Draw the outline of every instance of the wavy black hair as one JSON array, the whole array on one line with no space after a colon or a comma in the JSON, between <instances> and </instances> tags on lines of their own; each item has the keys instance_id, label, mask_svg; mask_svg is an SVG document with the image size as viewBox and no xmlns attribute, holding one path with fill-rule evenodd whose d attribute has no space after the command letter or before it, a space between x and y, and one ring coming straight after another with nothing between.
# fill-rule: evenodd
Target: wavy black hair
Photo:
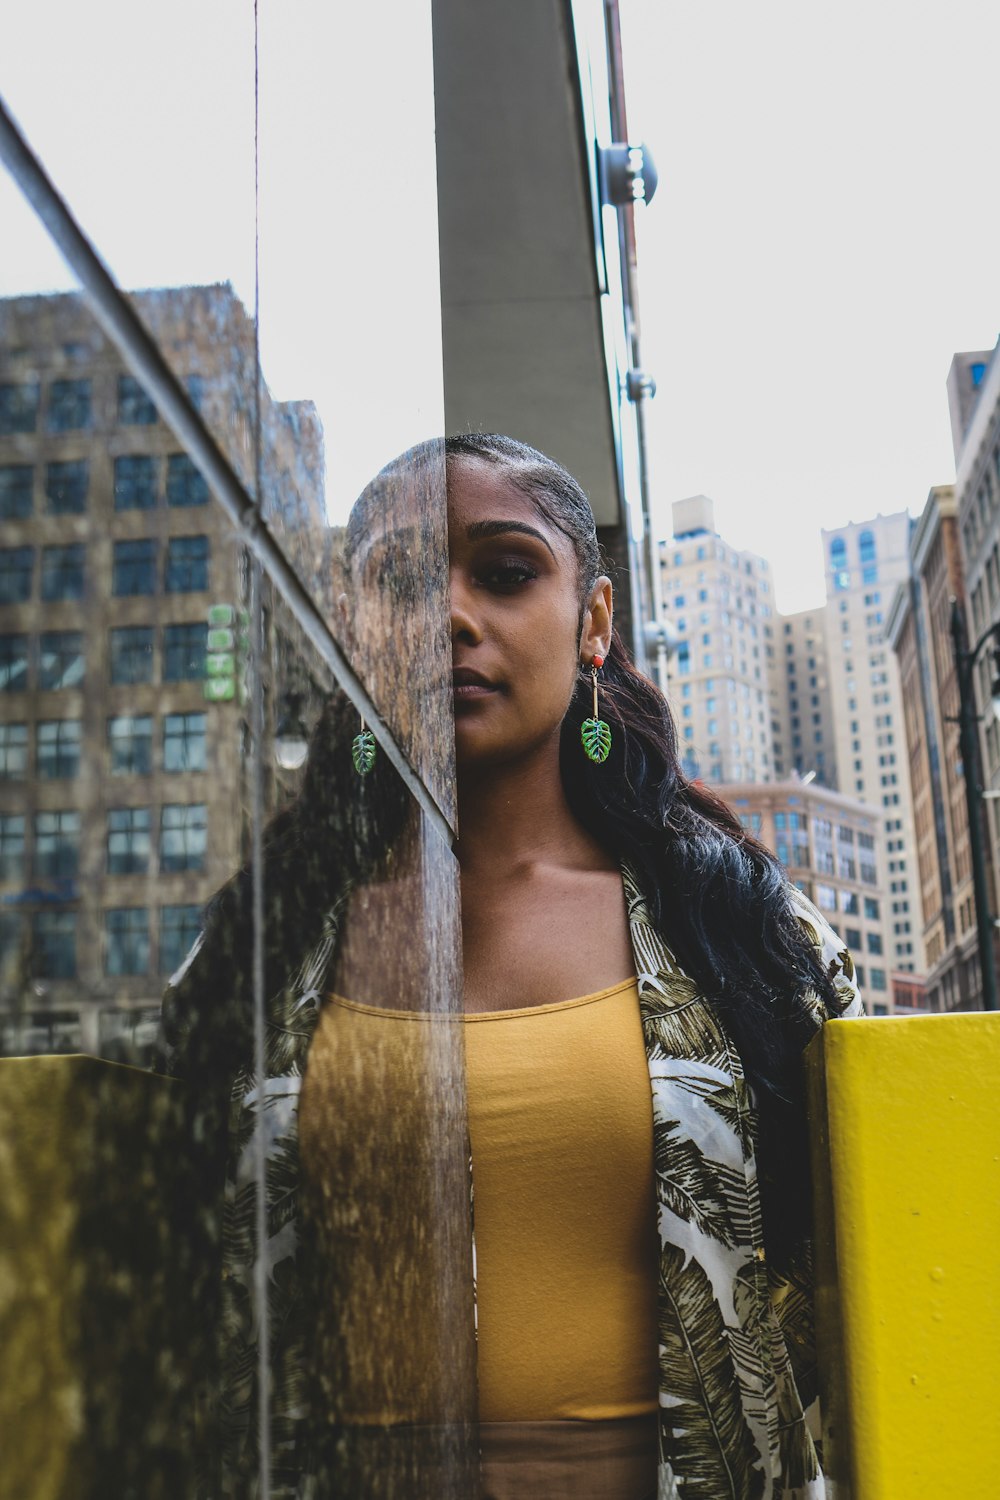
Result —
<instances>
[{"instance_id":1,"label":"wavy black hair","mask_svg":"<svg viewBox=\"0 0 1000 1500\"><path fill-rule=\"evenodd\" d=\"M775 1263L785 1263L810 1224L810 1176L801 1055L817 1024L807 994L816 993L832 1016L843 1008L831 980L792 909L787 878L775 856L745 828L725 802L701 782L683 775L673 714L663 693L634 667L616 631L600 677L602 713L613 729L609 760L596 766L580 750L580 727L592 708L589 676L581 674L563 726L560 750L561 778L574 816L608 852L635 869L654 920L673 953L710 1002L738 1051L757 1106L759 1175L766 1246ZM530 446L499 434L469 434L445 440L448 462L478 461L497 467L573 545L578 563L581 610L604 566L592 509L580 485L562 466Z\"/></svg>"}]
</instances>

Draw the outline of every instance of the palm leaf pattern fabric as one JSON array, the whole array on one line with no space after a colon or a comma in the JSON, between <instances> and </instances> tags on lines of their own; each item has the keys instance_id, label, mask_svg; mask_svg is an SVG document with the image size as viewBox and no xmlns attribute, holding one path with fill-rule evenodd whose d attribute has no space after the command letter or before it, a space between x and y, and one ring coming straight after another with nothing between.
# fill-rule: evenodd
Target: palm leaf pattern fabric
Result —
<instances>
[{"instance_id":1,"label":"palm leaf pattern fabric","mask_svg":"<svg viewBox=\"0 0 1000 1500\"><path fill-rule=\"evenodd\" d=\"M680 967L654 924L634 874L626 867L623 876L651 1088L656 1206L660 1243L658 1294L660 1445L659 1500L824 1500L824 1481L802 1411L815 1395L811 1276L808 1258L782 1278L766 1265L755 1159L756 1122L753 1102L737 1052L705 998ZM254 1493L259 1334L252 1295L255 1264L263 1254L267 1271L274 1500L295 1500L309 1493L306 1378L308 1300L299 1262L298 1099L309 1047L335 954L342 895L327 916L321 938L266 1006L266 1076L259 1090L249 1056L232 1069L222 1236L223 1285L222 1470L203 1490L211 1500ZM183 1076L204 995L198 945L167 991L164 1008L169 1071ZM823 917L798 890L789 889L795 912L832 978L846 1016L862 1014L851 958ZM254 1164L261 1135L266 1165L266 1244L256 1246ZM812 997L817 1028L828 1017L819 997Z\"/></svg>"}]
</instances>

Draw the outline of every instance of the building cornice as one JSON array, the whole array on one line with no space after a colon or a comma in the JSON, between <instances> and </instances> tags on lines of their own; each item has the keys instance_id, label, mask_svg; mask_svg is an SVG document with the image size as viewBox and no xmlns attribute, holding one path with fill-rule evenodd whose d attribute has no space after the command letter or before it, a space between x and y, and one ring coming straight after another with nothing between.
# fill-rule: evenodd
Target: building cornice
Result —
<instances>
[{"instance_id":1,"label":"building cornice","mask_svg":"<svg viewBox=\"0 0 1000 1500\"><path fill-rule=\"evenodd\" d=\"M898 651L898 642L904 627L912 604L910 580L898 583L884 628L885 638L894 651Z\"/></svg>"},{"instance_id":2,"label":"building cornice","mask_svg":"<svg viewBox=\"0 0 1000 1500\"><path fill-rule=\"evenodd\" d=\"M931 488L911 539L910 550L912 569L915 574L922 574L928 556L940 528L941 520L957 515L955 486L948 484Z\"/></svg>"}]
</instances>

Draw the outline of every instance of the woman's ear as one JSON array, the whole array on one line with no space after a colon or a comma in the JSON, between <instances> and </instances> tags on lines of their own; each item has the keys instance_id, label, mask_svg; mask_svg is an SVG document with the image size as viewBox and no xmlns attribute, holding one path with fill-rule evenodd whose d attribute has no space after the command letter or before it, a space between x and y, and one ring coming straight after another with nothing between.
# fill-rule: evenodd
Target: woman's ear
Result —
<instances>
[{"instance_id":1,"label":"woman's ear","mask_svg":"<svg viewBox=\"0 0 1000 1500\"><path fill-rule=\"evenodd\" d=\"M596 654L606 658L610 650L613 616L613 588L609 578L603 574L595 583L590 593L584 615L580 644L580 659L588 665Z\"/></svg>"}]
</instances>

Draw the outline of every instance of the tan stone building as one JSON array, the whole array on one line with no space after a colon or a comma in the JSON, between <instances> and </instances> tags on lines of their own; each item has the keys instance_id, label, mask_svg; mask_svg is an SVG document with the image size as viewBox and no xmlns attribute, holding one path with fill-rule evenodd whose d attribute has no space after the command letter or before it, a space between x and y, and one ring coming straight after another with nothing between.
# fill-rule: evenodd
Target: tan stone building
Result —
<instances>
[{"instance_id":1,"label":"tan stone building","mask_svg":"<svg viewBox=\"0 0 1000 1500\"><path fill-rule=\"evenodd\" d=\"M982 1004L966 802L957 720L958 688L951 634L952 599L967 607L959 541L956 497L952 485L932 488L911 540L912 579L898 589L887 621L887 638L898 659L902 686L915 829L917 868L927 968L926 983L929 1009L941 1011L975 1008Z\"/></svg>"},{"instance_id":2,"label":"tan stone building","mask_svg":"<svg viewBox=\"0 0 1000 1500\"><path fill-rule=\"evenodd\" d=\"M826 635L826 611L822 607L776 618L774 625L774 653L771 659L775 778L782 779L795 772L801 777L812 774L817 782L833 788L837 785L836 752Z\"/></svg>"},{"instance_id":3,"label":"tan stone building","mask_svg":"<svg viewBox=\"0 0 1000 1500\"><path fill-rule=\"evenodd\" d=\"M784 864L792 881L824 912L853 954L865 1003L871 1014L891 1014L895 1007L891 957L884 940L884 912L887 896L883 821L879 810L855 798L812 782L791 778L767 785L748 783L723 785L716 789L744 823Z\"/></svg>"},{"instance_id":4,"label":"tan stone building","mask_svg":"<svg viewBox=\"0 0 1000 1500\"><path fill-rule=\"evenodd\" d=\"M196 931L201 907L244 857L247 820L240 626L248 601L248 561L200 475L76 295L0 301L0 1051L83 1050L124 1055L147 1039L165 977L180 963ZM238 473L252 483L255 366L252 322L228 285L137 293L135 303ZM315 568L317 549L303 546L322 527L322 433L308 404L277 405L262 391L262 475L269 516ZM272 806L279 788L273 774L263 793ZM273 647L272 609L264 593L265 619ZM281 706L270 692L271 718Z\"/></svg>"},{"instance_id":5,"label":"tan stone building","mask_svg":"<svg viewBox=\"0 0 1000 1500\"><path fill-rule=\"evenodd\" d=\"M773 648L774 606L769 562L755 554L732 548L716 533L712 500L698 495L673 504L673 538L660 546L663 611L677 631L680 640L670 665L668 692L677 722L682 756L687 773L712 781L770 781L773 776L771 678L768 650Z\"/></svg>"},{"instance_id":6,"label":"tan stone building","mask_svg":"<svg viewBox=\"0 0 1000 1500\"><path fill-rule=\"evenodd\" d=\"M922 974L925 968L915 869L915 839L899 665L883 631L897 586L909 579L911 518L905 511L822 532L826 572L828 661L838 789L843 793L880 810L885 831L888 897L883 930L886 954L893 970Z\"/></svg>"}]
</instances>

